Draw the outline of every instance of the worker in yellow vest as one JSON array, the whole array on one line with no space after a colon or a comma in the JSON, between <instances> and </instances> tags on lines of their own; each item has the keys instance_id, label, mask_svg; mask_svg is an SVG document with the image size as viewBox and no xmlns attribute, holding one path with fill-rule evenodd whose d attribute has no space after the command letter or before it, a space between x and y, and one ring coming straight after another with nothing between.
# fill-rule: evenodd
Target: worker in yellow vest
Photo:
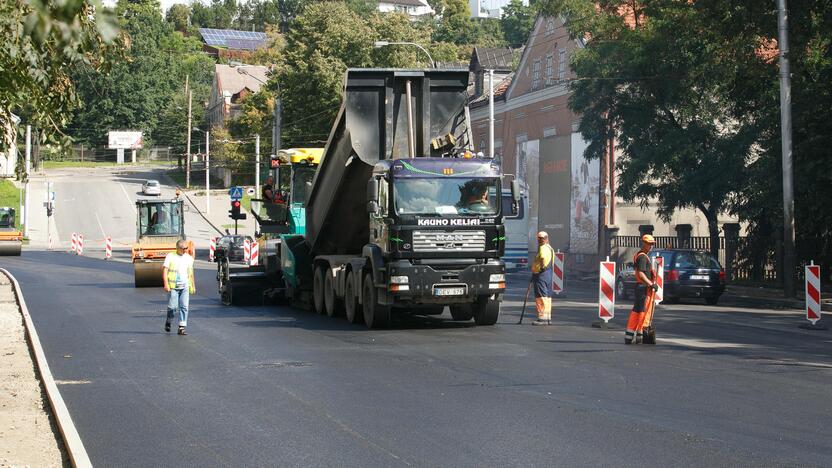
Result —
<instances>
[{"instance_id":1,"label":"worker in yellow vest","mask_svg":"<svg viewBox=\"0 0 832 468\"><path fill-rule=\"evenodd\" d=\"M535 325L551 325L551 301L553 276L554 251L549 244L549 239L548 234L544 231L537 232L537 239L539 247L537 255L532 264L532 282L534 286L537 315L538 319L531 324Z\"/></svg>"},{"instance_id":2,"label":"worker in yellow vest","mask_svg":"<svg viewBox=\"0 0 832 468\"><path fill-rule=\"evenodd\" d=\"M165 331L169 333L175 312L179 312L179 320L178 335L187 335L186 331L189 309L189 296L196 293L193 270L194 259L188 252L189 243L185 240L179 240L176 244L176 252L169 253L165 258L163 270L164 290L169 293Z\"/></svg>"}]
</instances>

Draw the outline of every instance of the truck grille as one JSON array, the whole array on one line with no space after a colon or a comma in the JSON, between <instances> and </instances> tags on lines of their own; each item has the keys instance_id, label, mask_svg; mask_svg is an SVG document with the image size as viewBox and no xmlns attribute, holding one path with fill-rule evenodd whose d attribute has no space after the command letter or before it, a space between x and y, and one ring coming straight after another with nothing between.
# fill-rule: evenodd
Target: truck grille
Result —
<instances>
[{"instance_id":1,"label":"truck grille","mask_svg":"<svg viewBox=\"0 0 832 468\"><path fill-rule=\"evenodd\" d=\"M439 252L444 251L467 252L481 252L485 250L486 242L484 231L457 231L453 232L433 231L413 231L413 252Z\"/></svg>"}]
</instances>

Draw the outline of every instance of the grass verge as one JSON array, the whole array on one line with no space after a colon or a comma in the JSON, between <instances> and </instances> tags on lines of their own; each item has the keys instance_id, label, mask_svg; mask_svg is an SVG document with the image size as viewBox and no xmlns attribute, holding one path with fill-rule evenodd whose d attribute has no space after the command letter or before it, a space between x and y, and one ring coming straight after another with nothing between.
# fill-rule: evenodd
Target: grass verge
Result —
<instances>
[{"instance_id":1,"label":"grass verge","mask_svg":"<svg viewBox=\"0 0 832 468\"><path fill-rule=\"evenodd\" d=\"M115 166L117 163L110 161L53 161L47 160L42 162L43 168L46 169L72 168L95 167L102 167Z\"/></svg>"}]
</instances>

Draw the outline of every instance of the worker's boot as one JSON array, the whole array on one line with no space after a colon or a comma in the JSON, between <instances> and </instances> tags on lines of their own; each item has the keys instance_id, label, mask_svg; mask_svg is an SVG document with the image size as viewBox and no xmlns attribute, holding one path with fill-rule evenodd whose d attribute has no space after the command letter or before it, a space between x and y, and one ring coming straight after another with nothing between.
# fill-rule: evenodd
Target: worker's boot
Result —
<instances>
[{"instance_id":1,"label":"worker's boot","mask_svg":"<svg viewBox=\"0 0 832 468\"><path fill-rule=\"evenodd\" d=\"M166 321L165 326L164 328L165 332L170 332L171 328L171 323L170 321Z\"/></svg>"},{"instance_id":2,"label":"worker's boot","mask_svg":"<svg viewBox=\"0 0 832 468\"><path fill-rule=\"evenodd\" d=\"M643 339L643 334L640 332L638 332L635 337L635 344L641 344L644 342Z\"/></svg>"},{"instance_id":3,"label":"worker's boot","mask_svg":"<svg viewBox=\"0 0 832 468\"><path fill-rule=\"evenodd\" d=\"M538 319L534 321L533 320L532 325L537 326L539 326L548 325L547 321L539 319Z\"/></svg>"},{"instance_id":4,"label":"worker's boot","mask_svg":"<svg viewBox=\"0 0 832 468\"><path fill-rule=\"evenodd\" d=\"M178 335L187 335L186 330L185 332L185 327L181 326L178 329Z\"/></svg>"}]
</instances>

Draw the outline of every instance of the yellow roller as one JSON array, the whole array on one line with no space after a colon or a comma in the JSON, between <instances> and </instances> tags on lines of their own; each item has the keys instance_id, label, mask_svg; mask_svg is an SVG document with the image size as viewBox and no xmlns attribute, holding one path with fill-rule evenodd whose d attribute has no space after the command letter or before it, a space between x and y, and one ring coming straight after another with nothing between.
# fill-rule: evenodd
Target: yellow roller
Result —
<instances>
[{"instance_id":1,"label":"yellow roller","mask_svg":"<svg viewBox=\"0 0 832 468\"><path fill-rule=\"evenodd\" d=\"M134 265L134 281L135 287L160 287L164 285L163 276L164 259L168 254L176 251L176 245L178 241L185 240L184 229L183 203L180 199L168 200L137 200L137 239L132 248L131 260ZM188 251L193 257L194 253L194 243L188 240Z\"/></svg>"},{"instance_id":2,"label":"yellow roller","mask_svg":"<svg viewBox=\"0 0 832 468\"><path fill-rule=\"evenodd\" d=\"M135 287L163 287L163 262L140 262L138 263L134 263L134 277Z\"/></svg>"},{"instance_id":3,"label":"yellow roller","mask_svg":"<svg viewBox=\"0 0 832 468\"><path fill-rule=\"evenodd\" d=\"M0 233L0 256L20 256L22 249L22 234L20 231L12 230L2 230Z\"/></svg>"}]
</instances>

